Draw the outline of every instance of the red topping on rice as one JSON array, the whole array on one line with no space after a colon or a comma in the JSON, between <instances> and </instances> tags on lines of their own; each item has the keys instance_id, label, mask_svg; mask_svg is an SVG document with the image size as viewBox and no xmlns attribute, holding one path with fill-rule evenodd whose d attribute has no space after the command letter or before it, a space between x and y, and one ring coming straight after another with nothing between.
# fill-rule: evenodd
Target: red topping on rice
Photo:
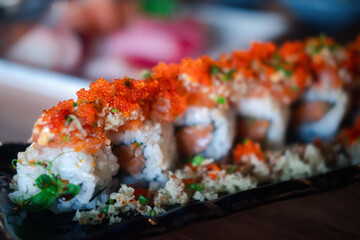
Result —
<instances>
[{"instance_id":1,"label":"red topping on rice","mask_svg":"<svg viewBox=\"0 0 360 240\"><path fill-rule=\"evenodd\" d=\"M243 144L239 143L235 148L233 151L233 155L235 163L236 162L240 162L244 161L242 160L244 156L255 155L258 159L259 160L264 160L264 155L259 144L252 141L248 139L246 139Z\"/></svg>"}]
</instances>

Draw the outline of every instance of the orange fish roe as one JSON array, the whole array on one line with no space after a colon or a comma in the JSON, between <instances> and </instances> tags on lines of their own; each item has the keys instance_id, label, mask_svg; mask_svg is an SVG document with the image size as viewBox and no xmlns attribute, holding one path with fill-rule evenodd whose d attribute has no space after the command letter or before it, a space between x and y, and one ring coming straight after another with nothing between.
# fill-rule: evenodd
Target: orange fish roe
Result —
<instances>
[{"instance_id":1,"label":"orange fish roe","mask_svg":"<svg viewBox=\"0 0 360 240\"><path fill-rule=\"evenodd\" d=\"M308 65L310 61L310 60L309 56L305 53L305 45L303 42L297 41L293 41L295 42L285 42L280 48L279 46L279 51L278 51L281 58L283 58L286 62L295 64L296 65Z\"/></svg>"},{"instance_id":2,"label":"orange fish roe","mask_svg":"<svg viewBox=\"0 0 360 240\"><path fill-rule=\"evenodd\" d=\"M170 121L174 120L177 116L181 115L186 109L186 94L185 90L178 79L179 73L179 65L175 64L170 64L160 63L152 69L153 72L151 78L156 79L159 83L159 90L158 99L152 107L151 111L152 113L150 117L156 120L162 120Z\"/></svg>"},{"instance_id":3,"label":"orange fish roe","mask_svg":"<svg viewBox=\"0 0 360 240\"><path fill-rule=\"evenodd\" d=\"M77 102L70 100L61 102L56 106L44 112L34 127L32 138L33 142L37 142L42 146L54 147L65 146L73 147L76 151L96 152L101 147L110 143L106 136L105 131L103 126L98 126L98 122L102 125L107 113L121 114L125 118L130 116L133 111L137 110L146 109L155 101L155 97L160 90L158 81L149 79L147 80L133 80L128 77L123 79L118 79L111 83L103 79L99 79L98 81L91 83L88 90L82 89L77 92L78 99ZM44 131L47 126L50 131ZM129 125L130 129L135 126Z\"/></svg>"},{"instance_id":4,"label":"orange fish roe","mask_svg":"<svg viewBox=\"0 0 360 240\"><path fill-rule=\"evenodd\" d=\"M217 103L212 99L210 99L211 91L207 91L205 98L201 93L204 89L211 88L212 84L210 70L211 66L216 63L212 59L206 56L204 56L195 60L188 58L183 59L180 64L169 64L161 63L153 69L153 73L152 77L160 82L160 85L162 96L171 101L173 105L172 110L173 110L172 114L177 116L184 112L188 105L195 105L200 106L215 107ZM185 78L189 80L191 87L187 89L187 83L184 84L184 81L180 81L181 74L186 74Z\"/></svg>"},{"instance_id":5,"label":"orange fish roe","mask_svg":"<svg viewBox=\"0 0 360 240\"><path fill-rule=\"evenodd\" d=\"M276 46L274 43L266 42L268 43L263 43L253 42L249 51L252 58L255 60L265 61L272 57L276 50Z\"/></svg>"},{"instance_id":6,"label":"orange fish roe","mask_svg":"<svg viewBox=\"0 0 360 240\"><path fill-rule=\"evenodd\" d=\"M57 105L46 111L43 111L43 114L41 118L42 121L47 124L51 131L58 131L62 129L64 121L66 120L66 116L67 116L72 113L72 112L74 108L73 103L74 105L74 101L71 99L72 100L62 101L57 104Z\"/></svg>"},{"instance_id":7,"label":"orange fish roe","mask_svg":"<svg viewBox=\"0 0 360 240\"><path fill-rule=\"evenodd\" d=\"M233 151L233 155L235 163L236 162L242 162L242 157L248 155L253 154L260 160L264 160L264 156L259 144L247 139L246 139L243 144L239 143L235 148Z\"/></svg>"},{"instance_id":8,"label":"orange fish roe","mask_svg":"<svg viewBox=\"0 0 360 240\"><path fill-rule=\"evenodd\" d=\"M203 86L211 86L212 84L210 73L210 67L215 63L211 58L207 56L204 56L197 59L193 60L189 58L186 58L181 61L179 69L181 75L182 74L187 74L191 82L193 82L199 84Z\"/></svg>"},{"instance_id":9,"label":"orange fish roe","mask_svg":"<svg viewBox=\"0 0 360 240\"><path fill-rule=\"evenodd\" d=\"M138 109L149 101L153 101L153 97L157 94L159 90L157 81L149 80L133 80L127 77L123 79L117 79L111 83L103 79L100 79L95 82L90 84L89 90L82 89L77 92L78 99L78 103L85 102L94 106L97 102L99 104L98 109L105 108L103 107L111 108L116 113L121 113L125 117L129 117L133 111Z\"/></svg>"},{"instance_id":10,"label":"orange fish roe","mask_svg":"<svg viewBox=\"0 0 360 240\"><path fill-rule=\"evenodd\" d=\"M360 140L360 117L357 117L354 126L343 130L339 135L338 137L338 141L350 146L356 143Z\"/></svg>"}]
</instances>

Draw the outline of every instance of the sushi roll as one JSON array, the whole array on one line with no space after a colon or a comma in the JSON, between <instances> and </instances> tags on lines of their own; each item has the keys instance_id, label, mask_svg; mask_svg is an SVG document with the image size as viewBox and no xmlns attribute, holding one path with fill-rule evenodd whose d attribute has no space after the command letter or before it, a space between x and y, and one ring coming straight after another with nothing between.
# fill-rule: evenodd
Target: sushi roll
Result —
<instances>
[{"instance_id":1,"label":"sushi roll","mask_svg":"<svg viewBox=\"0 0 360 240\"><path fill-rule=\"evenodd\" d=\"M160 64L153 69L153 74L156 79L161 78L167 78L179 82L186 97L186 102L187 108L175 121L176 134L179 152L182 158L188 158L199 154L205 157L219 160L226 156L232 145L234 137L234 114L228 107L227 102L227 98L229 94L228 88L222 84L223 81L216 79L213 73L217 67L213 65L214 61L205 56L194 60L190 59L185 59L179 64Z\"/></svg>"},{"instance_id":2,"label":"sushi roll","mask_svg":"<svg viewBox=\"0 0 360 240\"><path fill-rule=\"evenodd\" d=\"M101 79L91 84L88 90L82 89L77 92L77 101L69 100L61 102L56 106L44 112L35 123L30 141L32 145L23 153L19 153L16 165L17 173L14 177L12 187L15 191L9 195L10 199L30 211L37 211L49 208L52 212L59 212L92 207L98 201L106 202L113 178L117 173L119 168L119 163L123 163L121 155L114 155L111 148L111 141L110 137L113 132L122 131L118 139L128 143L135 139L142 143L141 139L132 136L124 128L128 129L135 121L144 122L139 131L146 130L149 126L167 139L172 133L170 125L161 132L157 123L149 123L144 120L152 113L151 107L155 101L155 96L165 94L160 92L159 83L154 80L135 80L124 78L111 82ZM162 169L168 169L172 164L161 158ZM145 158L147 168L154 169L158 167L150 158L149 164ZM124 171L130 172L131 165L123 164ZM168 149L161 148L168 154ZM148 155L154 154L149 151ZM151 150L150 145L146 146Z\"/></svg>"},{"instance_id":3,"label":"sushi roll","mask_svg":"<svg viewBox=\"0 0 360 240\"><path fill-rule=\"evenodd\" d=\"M121 169L121 182L128 184L137 184L144 185L151 181L155 181L165 183L168 175L167 170L171 169L176 165L177 155L176 143L174 133L173 121L176 115L181 114L184 108L182 105L182 99L178 92L176 85L171 85L163 86L162 80L156 80L147 75L147 79L141 80L127 79L124 83L129 91L130 96L140 94L144 94L144 98L136 101L140 103L145 100L139 108L122 124L106 128L106 136L111 142L113 152L118 159ZM114 119L121 118L120 112L112 110L111 115ZM122 81L115 80L113 84L116 88ZM155 88L151 88L151 83L157 84ZM118 93L123 95L123 92Z\"/></svg>"},{"instance_id":4,"label":"sushi roll","mask_svg":"<svg viewBox=\"0 0 360 240\"><path fill-rule=\"evenodd\" d=\"M108 135L111 140L114 154L118 157L120 166L122 167L122 172L126 174L122 182L129 184L137 184L143 182L154 181L164 183L167 179L167 170L172 169L176 163L177 156L176 141L174 133L174 128L172 123L160 124L162 123L146 120L135 129L129 129L110 134Z\"/></svg>"},{"instance_id":5,"label":"sushi roll","mask_svg":"<svg viewBox=\"0 0 360 240\"><path fill-rule=\"evenodd\" d=\"M89 119L87 102L79 104L71 100L61 102L56 106L44 112L35 123L31 139L32 144L25 151L19 153L15 165L17 172L11 185L15 192L9 194L10 199L25 209L31 211L38 211L49 208L52 212L59 212L92 207L98 201L107 201L106 192L110 191L112 178L117 172L119 167L116 157L112 154L109 142L101 128L92 126L96 119Z\"/></svg>"},{"instance_id":6,"label":"sushi roll","mask_svg":"<svg viewBox=\"0 0 360 240\"><path fill-rule=\"evenodd\" d=\"M294 106L292 118L292 126L295 129L300 140L308 142L318 138L328 141L335 135L347 111L349 104L349 94L345 87L353 82L351 72L347 66L349 60L349 56L348 52L331 38L321 36L317 38L310 38L305 41L305 52L310 57L311 69L314 79L313 83L308 88L298 103Z\"/></svg>"},{"instance_id":7,"label":"sushi roll","mask_svg":"<svg viewBox=\"0 0 360 240\"><path fill-rule=\"evenodd\" d=\"M304 68L299 64L294 63L288 60L281 51L277 49L275 45L271 43L253 43L250 49L245 51L235 51L230 56L223 56L220 60L220 65L235 70L233 78L229 81L233 84L230 100L237 114L237 140L248 138L261 143L265 146L272 148L278 148L283 145L289 118L289 105L299 97L309 77Z\"/></svg>"}]
</instances>

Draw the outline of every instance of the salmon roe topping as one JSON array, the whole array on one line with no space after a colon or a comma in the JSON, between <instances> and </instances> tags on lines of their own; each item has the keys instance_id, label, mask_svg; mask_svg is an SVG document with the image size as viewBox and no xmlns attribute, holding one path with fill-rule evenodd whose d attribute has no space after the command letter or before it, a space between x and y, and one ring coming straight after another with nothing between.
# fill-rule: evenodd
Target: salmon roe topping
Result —
<instances>
[{"instance_id":1,"label":"salmon roe topping","mask_svg":"<svg viewBox=\"0 0 360 240\"><path fill-rule=\"evenodd\" d=\"M62 101L57 104L57 105L53 107L48 110L44 111L42 117L41 116L42 121L48 125L51 131L57 131L61 130L65 121L67 116L72 113L74 107L73 106L74 101L71 99L72 100Z\"/></svg>"},{"instance_id":2,"label":"salmon roe topping","mask_svg":"<svg viewBox=\"0 0 360 240\"><path fill-rule=\"evenodd\" d=\"M181 61L179 70L181 74L187 74L190 79L191 82L194 82L203 86L211 86L212 84L210 73L210 67L215 63L211 58L207 56L204 56L197 59L193 60L189 58L186 58Z\"/></svg>"},{"instance_id":3,"label":"salmon roe topping","mask_svg":"<svg viewBox=\"0 0 360 240\"><path fill-rule=\"evenodd\" d=\"M246 139L243 144L239 143L235 148L233 151L233 155L235 163L236 162L242 162L243 155L244 156L253 154L260 160L264 160L264 156L259 144L247 139Z\"/></svg>"}]
</instances>

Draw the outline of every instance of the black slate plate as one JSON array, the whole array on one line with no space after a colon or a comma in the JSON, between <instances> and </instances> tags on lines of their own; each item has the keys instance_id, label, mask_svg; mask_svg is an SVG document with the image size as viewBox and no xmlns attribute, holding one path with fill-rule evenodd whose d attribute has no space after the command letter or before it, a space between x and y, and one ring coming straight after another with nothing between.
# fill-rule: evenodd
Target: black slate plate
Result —
<instances>
[{"instance_id":1,"label":"black slate plate","mask_svg":"<svg viewBox=\"0 0 360 240\"><path fill-rule=\"evenodd\" d=\"M55 215L48 211L38 213L30 214L18 210L14 204L10 202L7 196L9 192L9 183L11 178L15 171L11 166L11 160L16 157L18 152L25 150L26 145L22 144L5 144L0 147L0 222L3 233L8 239L93 239L101 238L106 239L118 238L118 237L131 239L163 233L194 223L224 216L246 209L273 202L300 196L333 190L349 184L360 179L360 165L348 167L336 170L320 175L306 179L289 181L257 187L257 188L221 197L214 201L199 202L195 202L183 207L177 208L162 215L150 219L142 216L137 216L117 224L109 226L104 224L96 226L84 225L80 225L72 221L74 213L70 213L59 215Z\"/></svg>"}]
</instances>

